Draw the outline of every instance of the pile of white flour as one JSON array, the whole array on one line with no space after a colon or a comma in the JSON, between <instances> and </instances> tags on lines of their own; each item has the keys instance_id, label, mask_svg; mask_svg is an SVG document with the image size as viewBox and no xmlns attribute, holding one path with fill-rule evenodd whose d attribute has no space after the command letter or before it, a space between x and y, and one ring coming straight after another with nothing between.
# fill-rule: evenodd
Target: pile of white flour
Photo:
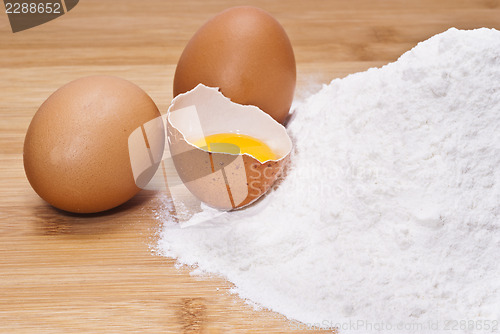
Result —
<instances>
[{"instance_id":1,"label":"pile of white flour","mask_svg":"<svg viewBox=\"0 0 500 334\"><path fill-rule=\"evenodd\" d=\"M221 275L235 284L235 291L242 297L311 326L340 327L341 332L367 332L404 326L398 332L466 332L486 321L500 329L500 31L489 29L466 31L451 29L421 43L389 65L335 80L297 107L288 131L296 143L292 167L281 185L252 208L221 217L218 224L180 228L169 216L160 218L165 221L158 247L162 255L178 258L179 263L198 266L198 270ZM200 214L210 216L210 208Z\"/></svg>"}]
</instances>

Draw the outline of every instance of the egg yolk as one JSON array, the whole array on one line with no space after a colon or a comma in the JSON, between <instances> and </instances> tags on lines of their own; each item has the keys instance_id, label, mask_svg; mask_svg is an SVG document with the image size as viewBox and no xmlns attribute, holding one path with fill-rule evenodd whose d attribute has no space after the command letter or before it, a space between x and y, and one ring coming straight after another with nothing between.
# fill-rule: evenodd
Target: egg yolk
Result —
<instances>
[{"instance_id":1,"label":"egg yolk","mask_svg":"<svg viewBox=\"0 0 500 334\"><path fill-rule=\"evenodd\" d=\"M194 145L212 152L238 154L242 154L246 153L251 155L261 162L269 160L274 160L278 157L276 155L267 144L260 140L250 136L242 134L230 133L221 133L207 136L193 142Z\"/></svg>"}]
</instances>

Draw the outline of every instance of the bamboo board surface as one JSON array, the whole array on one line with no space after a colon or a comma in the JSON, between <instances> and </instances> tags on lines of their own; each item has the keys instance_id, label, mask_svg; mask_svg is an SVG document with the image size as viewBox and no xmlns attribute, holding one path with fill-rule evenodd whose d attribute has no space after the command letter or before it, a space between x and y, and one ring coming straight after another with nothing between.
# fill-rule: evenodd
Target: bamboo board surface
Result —
<instances>
[{"instance_id":1,"label":"bamboo board surface","mask_svg":"<svg viewBox=\"0 0 500 334\"><path fill-rule=\"evenodd\" d=\"M298 69L297 99L319 90L320 85L336 78L394 61L403 53L422 41L451 27L469 29L483 26L500 29L500 0L427 0L411 1L402 0L258 1L240 1L82 0L72 11L46 24L18 33L12 33L3 6L0 18L0 333L298 333L298 326L281 315L265 310L256 310L230 293L231 285L218 277L192 277L186 268L176 268L174 260L151 255L150 245L154 245L161 222L155 217L162 204L162 194L145 190L121 207L102 214L83 216L64 213L49 206L36 195L25 178L22 161L23 139L30 121L39 106L52 92L65 83L82 76L96 74L116 75L131 80L148 92L164 114L172 97L172 84L175 65L186 43L199 26L216 13L233 5L252 4L267 10L283 24L294 46Z\"/></svg>"}]
</instances>

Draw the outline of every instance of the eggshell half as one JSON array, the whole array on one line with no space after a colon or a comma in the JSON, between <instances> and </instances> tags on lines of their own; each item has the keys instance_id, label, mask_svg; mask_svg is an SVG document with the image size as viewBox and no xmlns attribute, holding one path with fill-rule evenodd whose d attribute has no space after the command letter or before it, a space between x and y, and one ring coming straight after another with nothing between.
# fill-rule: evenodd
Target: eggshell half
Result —
<instances>
[{"instance_id":1,"label":"eggshell half","mask_svg":"<svg viewBox=\"0 0 500 334\"><path fill-rule=\"evenodd\" d=\"M232 102L215 88L210 88L201 84L194 89L178 96L173 100L167 115L167 137L173 161L179 176L189 190L202 201L213 207L224 210L229 210L243 207L250 204L267 192L282 172L289 159L292 143L284 127L256 106L242 105ZM249 135L265 142L278 156L277 160L260 161L248 154L212 153L193 145L191 142L215 133L235 132Z\"/></svg>"}]
</instances>

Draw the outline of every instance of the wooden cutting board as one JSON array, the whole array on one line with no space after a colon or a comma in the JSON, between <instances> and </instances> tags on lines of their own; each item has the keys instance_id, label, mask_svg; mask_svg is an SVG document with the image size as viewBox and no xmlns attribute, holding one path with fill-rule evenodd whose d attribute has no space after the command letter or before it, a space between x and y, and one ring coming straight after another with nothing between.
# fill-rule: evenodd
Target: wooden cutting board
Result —
<instances>
[{"instance_id":1,"label":"wooden cutting board","mask_svg":"<svg viewBox=\"0 0 500 334\"><path fill-rule=\"evenodd\" d=\"M455 0L313 1L178 1L84 0L65 15L43 25L18 33L12 33L5 12L0 14L0 277L0 333L287 333L308 332L279 314L264 310L256 310L230 293L231 284L218 277L191 277L187 268L175 268L175 260L159 257L151 253L161 226L162 201L166 194L144 191L123 206L105 213L86 216L73 215L56 210L46 204L34 193L24 175L22 156L24 135L31 119L40 104L55 90L66 82L85 75L98 74L116 75L131 80L147 91L156 102L162 112L166 111L172 97L172 81L176 63L186 43L199 26L217 12L236 4L252 4L268 10L285 26L295 50L298 69L297 98L304 98L332 79L393 61L417 43L449 28L500 27L500 0L462 1Z\"/></svg>"}]
</instances>

